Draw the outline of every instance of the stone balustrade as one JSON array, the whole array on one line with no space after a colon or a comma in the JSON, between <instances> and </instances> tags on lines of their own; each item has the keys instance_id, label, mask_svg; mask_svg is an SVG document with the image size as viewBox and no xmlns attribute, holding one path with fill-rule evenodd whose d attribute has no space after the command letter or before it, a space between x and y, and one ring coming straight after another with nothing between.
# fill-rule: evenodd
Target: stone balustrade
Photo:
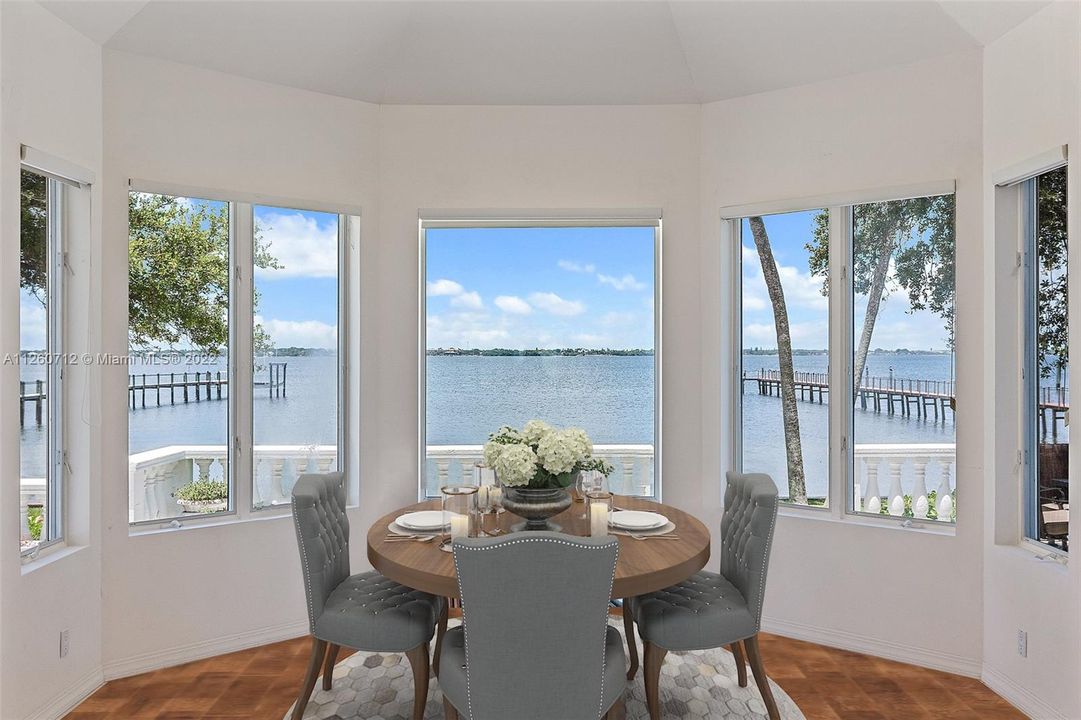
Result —
<instances>
[{"instance_id":1,"label":"stone balustrade","mask_svg":"<svg viewBox=\"0 0 1081 720\"><path fill-rule=\"evenodd\" d=\"M937 521L950 522L955 518L955 478L956 453L954 444L860 444L854 445L854 471L856 475L854 506L861 511L880 515L883 506L889 515L897 517L905 516L905 497L911 497L911 517L917 520L928 519L933 505L929 487L934 491L933 503Z\"/></svg>"},{"instance_id":2,"label":"stone balustrade","mask_svg":"<svg viewBox=\"0 0 1081 720\"><path fill-rule=\"evenodd\" d=\"M168 519L184 514L172 494L179 488L201 477L219 480L228 476L228 454L226 445L211 446L169 446L131 455L129 459L129 521L134 522ZM286 505L290 502L291 490L300 475L309 472L328 472L334 467L337 454L336 446L309 445L305 446L259 445L254 450L252 505L257 509Z\"/></svg>"},{"instance_id":3,"label":"stone balustrade","mask_svg":"<svg viewBox=\"0 0 1081 720\"><path fill-rule=\"evenodd\" d=\"M594 456L606 459L616 468L609 478L609 487L613 493L651 497L655 494L653 467L654 449L652 445L594 445ZM426 448L426 455L428 467L425 480L425 490L429 497L438 496L440 487L450 484L473 484L474 466L483 460L483 445L433 445Z\"/></svg>"}]
</instances>

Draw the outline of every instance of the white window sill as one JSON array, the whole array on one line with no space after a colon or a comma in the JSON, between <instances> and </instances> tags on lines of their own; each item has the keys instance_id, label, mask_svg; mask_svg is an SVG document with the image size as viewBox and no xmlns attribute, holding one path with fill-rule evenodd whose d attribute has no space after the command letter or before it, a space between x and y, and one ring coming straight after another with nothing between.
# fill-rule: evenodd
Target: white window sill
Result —
<instances>
[{"instance_id":1,"label":"white window sill","mask_svg":"<svg viewBox=\"0 0 1081 720\"><path fill-rule=\"evenodd\" d=\"M85 545L73 546L61 542L44 548L35 554L23 556L20 574L24 576L76 554L85 549Z\"/></svg>"},{"instance_id":2,"label":"white window sill","mask_svg":"<svg viewBox=\"0 0 1081 720\"><path fill-rule=\"evenodd\" d=\"M824 507L798 506L782 503L779 508L779 516L845 525L949 537L956 537L956 523L948 523L931 520L917 520L910 518L900 518L892 516L876 516L868 514L843 513L839 516L834 513L832 508Z\"/></svg>"},{"instance_id":3,"label":"white window sill","mask_svg":"<svg viewBox=\"0 0 1081 720\"><path fill-rule=\"evenodd\" d=\"M173 518L160 521L151 521L129 526L129 537L151 536L209 528L216 528L287 519L292 519L291 505L281 506L251 511L243 516L231 513L202 518ZM347 505L346 512L358 509L359 505Z\"/></svg>"},{"instance_id":4,"label":"white window sill","mask_svg":"<svg viewBox=\"0 0 1081 720\"><path fill-rule=\"evenodd\" d=\"M1050 565L1056 565L1064 568L1068 567L1069 555L1066 551L1038 542L1029 538L1024 538L1016 548L1031 559Z\"/></svg>"}]
</instances>

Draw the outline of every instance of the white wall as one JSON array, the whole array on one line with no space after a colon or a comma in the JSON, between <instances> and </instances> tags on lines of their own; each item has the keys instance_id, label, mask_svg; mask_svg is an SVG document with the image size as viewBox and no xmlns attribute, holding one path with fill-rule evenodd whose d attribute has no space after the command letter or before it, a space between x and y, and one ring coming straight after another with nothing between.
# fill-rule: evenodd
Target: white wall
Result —
<instances>
[{"instance_id":1,"label":"white wall","mask_svg":"<svg viewBox=\"0 0 1081 720\"><path fill-rule=\"evenodd\" d=\"M378 515L414 500L417 441L417 209L663 208L664 216L663 477L665 500L718 524L723 472L733 464L726 439L732 431L724 373L734 358L728 342L730 264L719 243L719 207L956 178L958 193L958 359L960 367L958 427L959 520L955 537L786 515L779 524L766 608L767 627L794 635L975 675L982 663L1067 715L1081 715L1070 678L1077 672L1077 623L1047 621L1078 601L1076 574L1037 564L1013 549L992 547L984 468L996 466L983 420L996 409L983 393L996 368L985 356L988 291L979 261L987 242L987 171L1065 141L1077 142L1077 98L1062 108L1044 89L1077 82L1077 9L1048 8L988 49L985 73L978 53L707 105L647 107L378 107L111 51L104 58L104 132L97 107L99 51L32 5L3 4L1 16L3 100L0 188L12 187L17 141L35 144L101 172L101 350L126 354L127 178L362 208L359 426L354 422L352 471L361 481L361 506L352 511L354 569L365 567L363 532ZM0 717L24 717L38 698L99 668L112 677L306 632L294 530L286 518L131 535L127 523L126 373L121 366L101 372L100 473L102 544L25 577L9 557L0 562L0 645L4 659ZM50 55L49 73L68 62L79 71L57 79L76 98L74 114L43 113L56 105L28 85L31 44L43 35L64 51ZM0 345L17 348L15 252L10 242L2 247ZM1011 64L1037 47L1066 74L1051 83L1035 83ZM17 437L9 370L0 375L0 437ZM68 621L75 630L72 659L57 665L49 638ZM1030 632L1030 659L1011 657L1013 627L1025 624ZM1049 109L1035 117L1018 111L1017 95ZM3 447L3 473L10 476L17 462L10 439ZM12 238L12 200L4 200L3 235ZM14 520L0 513L0 536L15 537ZM40 615L57 628L28 626L24 620ZM1073 664L1054 664L1052 653L1073 658ZM11 671L11 656L28 670ZM0 504L11 507L9 487Z\"/></svg>"},{"instance_id":2,"label":"white wall","mask_svg":"<svg viewBox=\"0 0 1081 720\"><path fill-rule=\"evenodd\" d=\"M988 416L999 420L987 426L987 466L993 470L988 479L985 512L983 647L985 681L1036 718L1081 718L1081 689L1074 680L1081 672L1081 618L1078 611L1081 594L1081 571L1073 561L1067 567L1037 559L1037 553L1017 546L1019 481L1016 459L1019 436L1016 421L1019 404L1018 331L1013 319L1018 297L1018 278L1012 261L1017 250L1016 240L996 239L992 175L1068 143L1073 159L1069 169L1069 233L1072 241L1081 236L1081 165L1076 159L1081 146L1081 7L1074 2L1050 5L985 49L983 132L984 172L983 257L986 277L996 279L985 288L985 326L988 330L984 369ZM1081 493L1077 477L1081 448L1075 443L1071 448L1071 488ZM1081 315L1081 293L1071 288L1070 311L1075 328ZM1028 631L1028 658L1020 657L1015 646L1018 628ZM1081 337L1072 332L1071 355L1081 352Z\"/></svg>"},{"instance_id":3,"label":"white wall","mask_svg":"<svg viewBox=\"0 0 1081 720\"><path fill-rule=\"evenodd\" d=\"M725 386L717 381L732 361L729 281L738 275L729 249L720 247L719 208L954 179L957 183L957 359L960 369L979 363L982 340L978 299L982 285L979 266L967 260L980 252L980 57L975 53L934 60L916 65L706 105L703 112L702 149L702 312L704 412L702 426L703 478L715 478L736 462L727 443L717 441L740 431L731 424ZM977 375L961 372L958 381L957 491L959 512L956 537L822 519L821 514L795 511L779 519L764 614L767 629L971 675L978 675L981 636L980 615L982 512L982 403ZM717 497L702 498L713 521L720 510Z\"/></svg>"},{"instance_id":4,"label":"white wall","mask_svg":"<svg viewBox=\"0 0 1081 720\"><path fill-rule=\"evenodd\" d=\"M0 718L51 717L61 714L101 681L100 515L98 442L100 430L92 409L97 403L97 373L85 366L69 368L65 381L68 414L66 424L71 466L67 496L67 546L23 567L17 552L19 491L19 423L16 407L19 368L5 363L0 369L0 485L0 544ZM0 325L0 352L16 354L19 348L19 144L25 144L101 175L101 49L34 3L3 3L0 7L0 175ZM95 188L91 195L91 223L71 228L68 247L73 270L65 289L71 303L65 340L68 351L85 352L100 327L97 270L100 265L100 195ZM59 658L60 630L70 629L70 652L66 658Z\"/></svg>"},{"instance_id":5,"label":"white wall","mask_svg":"<svg viewBox=\"0 0 1081 720\"><path fill-rule=\"evenodd\" d=\"M250 81L108 50L105 55L104 310L111 320L103 333L103 350L113 353L127 353L127 183L130 178L231 193L258 194L304 204L304 200L361 210L364 235L373 237L376 226L377 106ZM307 626L294 530L289 517L134 535L128 529L126 368L116 365L103 370L103 422L114 430L103 438L104 596L104 660L106 677L305 633ZM375 478L366 451L370 438L361 436L360 473ZM375 365L376 345L361 342L361 367ZM353 565L364 565L364 548L354 534ZM377 307L372 287L363 287L365 313ZM360 267L371 266L370 243L360 251ZM371 514L352 513L358 529ZM373 394L361 379L360 397ZM355 454L351 465L354 478L358 472ZM371 318L361 315L362 327Z\"/></svg>"}]
</instances>

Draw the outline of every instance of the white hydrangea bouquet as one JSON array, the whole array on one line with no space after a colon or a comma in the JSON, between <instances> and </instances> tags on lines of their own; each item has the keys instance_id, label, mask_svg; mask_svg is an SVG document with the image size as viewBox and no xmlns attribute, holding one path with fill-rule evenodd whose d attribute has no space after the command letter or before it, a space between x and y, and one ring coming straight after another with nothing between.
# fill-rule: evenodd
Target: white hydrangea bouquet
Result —
<instances>
[{"instance_id":1,"label":"white hydrangea bouquet","mask_svg":"<svg viewBox=\"0 0 1081 720\"><path fill-rule=\"evenodd\" d=\"M600 458L593 457L593 444L586 432L579 428L557 429L540 420L530 420L520 431L505 425L490 435L484 450L484 462L494 470L501 484L510 487L526 487L536 489L568 488L573 485L580 471L596 471L608 476L613 472L613 465Z\"/></svg>"}]
</instances>

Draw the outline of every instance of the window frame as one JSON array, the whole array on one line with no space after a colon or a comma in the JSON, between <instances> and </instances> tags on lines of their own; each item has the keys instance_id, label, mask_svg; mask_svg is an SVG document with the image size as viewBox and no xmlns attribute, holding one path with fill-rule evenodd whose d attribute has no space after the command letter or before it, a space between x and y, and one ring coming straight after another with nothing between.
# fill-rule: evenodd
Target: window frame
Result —
<instances>
[{"instance_id":1,"label":"window frame","mask_svg":"<svg viewBox=\"0 0 1081 720\"><path fill-rule=\"evenodd\" d=\"M66 224L68 220L67 205L69 185L82 186L78 181L72 180L41 167L44 163L24 162L20 166L20 179L22 171L31 172L43 178L46 183L46 246L47 266L46 289L46 396L45 411L47 419L46 442L46 500L44 510L48 539L20 551L23 561L32 560L48 549L66 545L67 539L66 503L67 473L67 450L65 442L66 404L64 393L65 333L64 295L66 263ZM29 148L23 148L24 161Z\"/></svg>"},{"instance_id":2,"label":"window frame","mask_svg":"<svg viewBox=\"0 0 1081 720\"><path fill-rule=\"evenodd\" d=\"M437 210L421 210L418 214L418 430L417 498L421 502L435 498L426 494L427 434L427 280L426 233L428 229L453 228L562 228L589 227L652 227L654 234L653 270L654 280L653 306L654 326L654 414L653 495L646 498L660 502L663 495L662 464L662 296L663 214L659 209L597 211L522 211L496 212Z\"/></svg>"},{"instance_id":3,"label":"window frame","mask_svg":"<svg viewBox=\"0 0 1081 720\"><path fill-rule=\"evenodd\" d=\"M941 195L957 196L956 180L943 180L879 188L836 192L788 200L778 200L728 206L720 208L720 239L723 257L727 256L731 269L726 275L731 287L728 344L731 354L727 375L726 397L720 402L731 407L730 418L729 466L736 472L743 471L742 334L742 222L747 217L822 210L829 211L830 241L828 278L831 290L829 297L829 378L831 399L839 397L843 402L829 402L828 415L827 506L818 506L781 503L778 509L781 515L851 523L876 527L889 527L943 535L955 535L958 521L939 521L871 514L853 509L855 473L853 438L853 393L851 380L854 343L854 326L851 275L854 207L858 205ZM717 490L723 497L723 483ZM955 465L957 441L955 434Z\"/></svg>"},{"instance_id":4,"label":"window frame","mask_svg":"<svg viewBox=\"0 0 1081 720\"><path fill-rule=\"evenodd\" d=\"M1039 537L1039 455L1038 406L1040 389L1038 346L1038 324L1039 253L1037 245L1039 232L1038 183L1040 178L1051 172L1069 167L1064 149L1061 158L1056 159L1054 155L1044 156L1043 167L1020 178L1004 184L1015 186L1019 224L1020 307L1021 351L1020 366L1022 386L1019 425L1021 434L1021 511L1020 534L1022 543L1063 560L1069 558L1069 551L1041 541ZM1070 272L1069 229L1067 225L1067 278ZM1067 379L1067 392L1072 383ZM1071 324L1067 319L1067 328L1069 333Z\"/></svg>"},{"instance_id":5,"label":"window frame","mask_svg":"<svg viewBox=\"0 0 1081 720\"><path fill-rule=\"evenodd\" d=\"M230 237L229 379L227 452L229 495L228 510L197 517L176 517L128 521L130 535L151 533L164 529L210 526L260 519L287 517L291 514L291 503L258 507L254 506L254 358L252 353L254 326L254 210L256 206L334 214L338 217L337 247L338 267L338 353L337 394L338 410L336 468L350 477L350 467L345 440L349 437L350 377L354 364L350 357L352 343L350 301L356 287L352 263L359 254L358 244L361 228L361 208L346 204L292 199L247 192L218 190L131 178L128 183L127 193L146 193L226 203L229 207ZM354 506L359 491L349 482L349 505ZM127 499L130 512L131 496Z\"/></svg>"}]
</instances>

